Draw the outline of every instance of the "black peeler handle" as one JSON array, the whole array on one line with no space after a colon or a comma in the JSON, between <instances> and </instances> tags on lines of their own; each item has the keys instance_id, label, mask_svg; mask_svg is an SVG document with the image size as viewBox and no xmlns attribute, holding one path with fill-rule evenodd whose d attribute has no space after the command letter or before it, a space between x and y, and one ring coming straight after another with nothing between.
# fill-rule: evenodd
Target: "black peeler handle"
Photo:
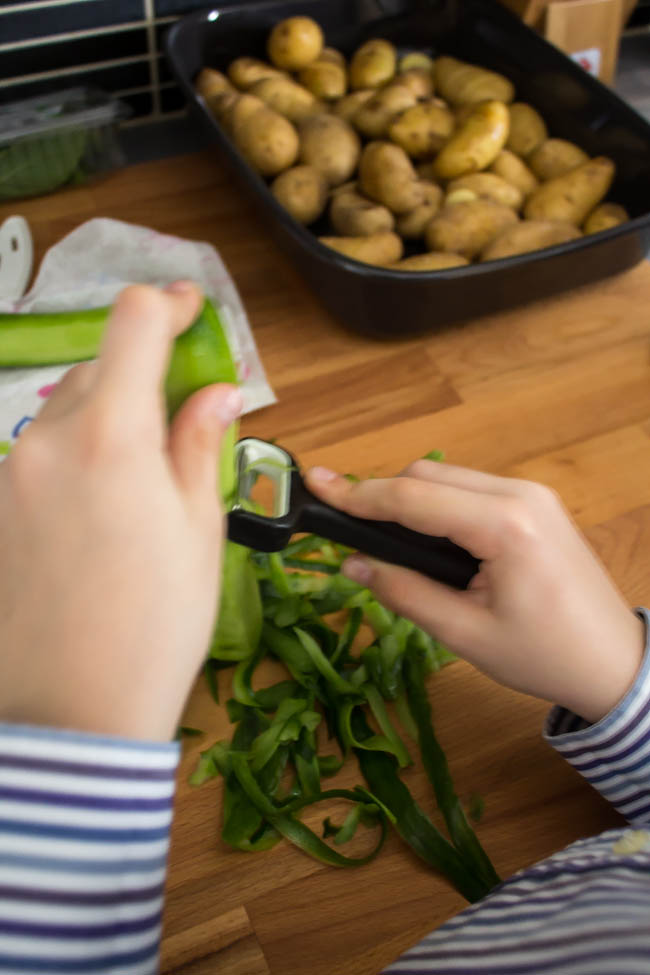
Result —
<instances>
[{"instance_id":1,"label":"black peeler handle","mask_svg":"<svg viewBox=\"0 0 650 975\"><path fill-rule=\"evenodd\" d=\"M318 499L301 483L295 501L300 512L295 531L312 532L358 550L363 553L390 563L413 569L433 579L458 589L466 589L472 578L479 570L480 562L466 550L446 538L429 536L406 528L396 523L362 519L346 514Z\"/></svg>"}]
</instances>

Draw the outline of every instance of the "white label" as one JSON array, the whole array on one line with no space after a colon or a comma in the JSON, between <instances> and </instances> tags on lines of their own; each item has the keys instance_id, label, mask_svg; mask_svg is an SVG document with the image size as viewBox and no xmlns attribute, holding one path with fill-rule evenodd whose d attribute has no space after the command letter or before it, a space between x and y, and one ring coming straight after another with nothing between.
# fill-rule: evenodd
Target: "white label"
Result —
<instances>
[{"instance_id":1,"label":"white label","mask_svg":"<svg viewBox=\"0 0 650 975\"><path fill-rule=\"evenodd\" d=\"M590 74L597 77L600 75L601 59L601 50L598 48L592 48L577 52L570 55L571 58Z\"/></svg>"}]
</instances>

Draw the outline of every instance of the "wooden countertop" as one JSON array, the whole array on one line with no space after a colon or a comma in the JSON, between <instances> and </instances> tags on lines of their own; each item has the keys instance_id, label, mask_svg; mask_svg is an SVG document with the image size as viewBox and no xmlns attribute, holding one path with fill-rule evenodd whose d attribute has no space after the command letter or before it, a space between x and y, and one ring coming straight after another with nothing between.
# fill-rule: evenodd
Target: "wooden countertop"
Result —
<instances>
[{"instance_id":1,"label":"wooden countertop","mask_svg":"<svg viewBox=\"0 0 650 975\"><path fill-rule=\"evenodd\" d=\"M278 404L244 420L243 433L278 438L306 464L317 462L362 475L390 473L436 446L454 463L539 480L557 489L632 604L650 603L650 267L647 263L599 285L553 300L413 340L380 345L344 331L325 311L275 245L252 207L209 151L129 168L99 184L0 209L0 220L15 209L29 218L38 255L81 222L94 216L109 216L215 244L240 288ZM356 871L320 867L284 842L264 855L232 853L220 842L219 782L194 790L185 784L200 749L228 734L228 720L199 684L188 706L185 722L207 730L203 739L188 739L181 768L168 885L162 972L194 975L374 975L396 955L462 907L462 899L415 859L393 834L377 861ZM539 737L547 706L496 686L463 663L455 663L431 681L436 725L462 797L478 792L486 802L479 834L503 877L576 839L617 823L617 816ZM431 792L418 765L405 776L416 797L431 810ZM352 784L359 777L349 772L342 777Z\"/></svg>"}]
</instances>

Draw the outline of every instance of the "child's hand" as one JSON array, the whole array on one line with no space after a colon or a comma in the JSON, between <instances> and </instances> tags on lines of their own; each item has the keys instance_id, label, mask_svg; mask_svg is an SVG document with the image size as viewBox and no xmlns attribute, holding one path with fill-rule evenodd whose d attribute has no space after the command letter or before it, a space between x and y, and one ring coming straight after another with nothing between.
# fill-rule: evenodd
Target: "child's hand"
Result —
<instances>
[{"instance_id":1,"label":"child's hand","mask_svg":"<svg viewBox=\"0 0 650 975\"><path fill-rule=\"evenodd\" d=\"M114 308L99 360L70 369L37 418L22 434L0 473L0 719L167 740L173 734L189 688L207 650L217 606L223 522L217 495L218 453L223 432L241 409L241 394L231 386L209 386L189 398L167 431L161 388L174 337L188 327L200 308L201 296L195 286L180 281L163 292L142 285L125 289Z\"/></svg>"},{"instance_id":2,"label":"child's hand","mask_svg":"<svg viewBox=\"0 0 650 975\"><path fill-rule=\"evenodd\" d=\"M645 642L644 625L627 607L618 591L577 531L554 492L540 485L427 461L417 461L394 479L374 479L354 484L316 468L308 474L308 487L325 501L355 516L394 521L423 533L448 537L484 561L467 592L457 592L408 570L354 555L346 564L345 573L373 590L384 605L416 622L478 668L507 686L561 704L593 722L601 718L626 694L640 666Z\"/></svg>"}]
</instances>

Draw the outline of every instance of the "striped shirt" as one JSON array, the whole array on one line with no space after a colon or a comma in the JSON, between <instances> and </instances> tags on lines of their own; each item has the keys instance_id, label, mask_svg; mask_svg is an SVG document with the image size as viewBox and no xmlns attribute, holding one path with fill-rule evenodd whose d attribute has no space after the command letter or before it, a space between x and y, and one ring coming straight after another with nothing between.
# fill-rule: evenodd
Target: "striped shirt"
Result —
<instances>
[{"instance_id":1,"label":"striped shirt","mask_svg":"<svg viewBox=\"0 0 650 975\"><path fill-rule=\"evenodd\" d=\"M151 975L157 971L166 866L179 748L177 744L151 744L51 729L0 724L0 973L18 975L97 973L104 975Z\"/></svg>"},{"instance_id":2,"label":"striped shirt","mask_svg":"<svg viewBox=\"0 0 650 975\"><path fill-rule=\"evenodd\" d=\"M0 975L34 975L88 973L103 975L154 975L158 968L162 904L178 745L150 744L63 731L0 724ZM627 818L633 829L610 830L594 838L580 840L546 860L510 878L483 900L453 918L386 969L386 975L646 975L650 972L650 648L646 647L642 669L624 700L600 722L591 726L563 709L552 709L545 732L546 739ZM650 631L650 613L639 610Z\"/></svg>"}]
</instances>

